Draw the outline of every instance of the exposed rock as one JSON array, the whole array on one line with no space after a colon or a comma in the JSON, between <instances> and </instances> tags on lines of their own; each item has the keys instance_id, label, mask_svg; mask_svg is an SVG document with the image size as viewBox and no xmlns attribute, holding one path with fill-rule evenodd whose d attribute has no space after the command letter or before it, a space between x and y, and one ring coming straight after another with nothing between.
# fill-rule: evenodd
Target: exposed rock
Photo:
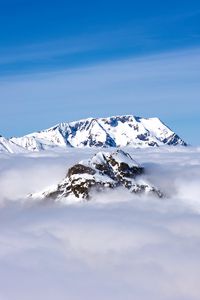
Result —
<instances>
[{"instance_id":1,"label":"exposed rock","mask_svg":"<svg viewBox=\"0 0 200 300\"><path fill-rule=\"evenodd\" d=\"M130 192L139 194L144 193L149 194L153 194L159 197L163 196L160 191L142 179L142 174L144 174L144 168L134 161L130 155L121 150L118 150L112 153L106 152L99 152L90 159L82 161L76 164L69 169L66 176L62 181L62 182L55 187L44 192L37 194L31 195L32 197L49 198L57 200L70 197L81 199L91 199L91 190L101 191L107 189L112 189L121 186L128 189Z\"/></svg>"}]
</instances>

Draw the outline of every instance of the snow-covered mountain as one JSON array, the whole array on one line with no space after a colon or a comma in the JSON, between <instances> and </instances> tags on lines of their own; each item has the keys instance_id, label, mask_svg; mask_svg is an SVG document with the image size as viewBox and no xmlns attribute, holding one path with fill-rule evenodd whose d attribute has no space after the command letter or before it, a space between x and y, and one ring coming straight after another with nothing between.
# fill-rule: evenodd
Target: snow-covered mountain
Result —
<instances>
[{"instance_id":1,"label":"snow-covered mountain","mask_svg":"<svg viewBox=\"0 0 200 300\"><path fill-rule=\"evenodd\" d=\"M32 133L22 137L14 137L9 140L13 143L28 150L35 151L39 151L48 149L52 149L56 147L121 147L127 146L136 147L161 146L162 145L182 145L186 146L186 143L175 133L157 118L147 118L135 117L131 115L127 115L123 116L117 116L105 118L90 118L68 123L61 123L48 129L41 131Z\"/></svg>"},{"instance_id":2,"label":"snow-covered mountain","mask_svg":"<svg viewBox=\"0 0 200 300\"><path fill-rule=\"evenodd\" d=\"M128 153L118 149L118 150L111 153L101 151L97 153L88 160L83 160L73 166L69 169L65 178L60 183L41 192L29 195L33 199L51 199L57 201L81 201L84 199L88 200L91 199L92 191L101 192L105 190L109 190L121 187L129 190L131 193L153 195L161 198L163 195L160 190L150 185L147 181L142 178L145 169L137 163Z\"/></svg>"},{"instance_id":3,"label":"snow-covered mountain","mask_svg":"<svg viewBox=\"0 0 200 300\"><path fill-rule=\"evenodd\" d=\"M2 136L0 136L0 153L18 153L25 152L26 150L13 142L13 141L7 139Z\"/></svg>"}]
</instances>

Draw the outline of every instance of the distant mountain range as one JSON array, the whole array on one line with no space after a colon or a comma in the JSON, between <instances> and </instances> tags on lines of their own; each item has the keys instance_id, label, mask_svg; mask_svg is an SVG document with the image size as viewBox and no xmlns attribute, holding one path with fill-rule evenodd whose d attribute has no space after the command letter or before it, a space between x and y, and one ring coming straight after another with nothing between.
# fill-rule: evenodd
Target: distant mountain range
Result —
<instances>
[{"instance_id":1,"label":"distant mountain range","mask_svg":"<svg viewBox=\"0 0 200 300\"><path fill-rule=\"evenodd\" d=\"M157 147L165 145L175 146L179 145L184 146L188 145L173 131L157 118L146 118L136 117L132 115L126 115L124 116L116 116L104 118L89 118L77 121L66 123L61 123L48 129L26 135L22 137L15 137L8 139L0 136L0 152L17 153L27 151L33 151L52 150L56 148L63 148L74 147L78 148L89 147L123 147L127 146L134 147Z\"/></svg>"}]
</instances>

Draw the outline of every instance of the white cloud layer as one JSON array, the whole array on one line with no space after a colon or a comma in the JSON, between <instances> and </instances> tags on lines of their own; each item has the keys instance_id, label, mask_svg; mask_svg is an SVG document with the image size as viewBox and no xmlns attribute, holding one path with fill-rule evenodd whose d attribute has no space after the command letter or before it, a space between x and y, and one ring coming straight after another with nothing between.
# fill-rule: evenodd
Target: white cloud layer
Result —
<instances>
[{"instance_id":1,"label":"white cloud layer","mask_svg":"<svg viewBox=\"0 0 200 300\"><path fill-rule=\"evenodd\" d=\"M22 300L59 299L80 300L84 299L107 300L137 299L144 300L197 300L200 296L199 284L200 270L200 219L199 215L200 209L200 150L191 148L185 149L168 148L151 150L129 150L134 158L145 166L147 171L145 176L155 185L160 187L168 197L164 199L145 198L133 196L120 190L114 192L96 196L93 202L84 203L76 205L60 206L50 203L46 205L29 205L19 200L23 198L26 193L38 190L58 181L63 177L68 167L81 158L90 156L93 150L70 150L66 154L60 153L32 154L16 156L0 155L0 204L0 300L18 299Z\"/></svg>"}]
</instances>

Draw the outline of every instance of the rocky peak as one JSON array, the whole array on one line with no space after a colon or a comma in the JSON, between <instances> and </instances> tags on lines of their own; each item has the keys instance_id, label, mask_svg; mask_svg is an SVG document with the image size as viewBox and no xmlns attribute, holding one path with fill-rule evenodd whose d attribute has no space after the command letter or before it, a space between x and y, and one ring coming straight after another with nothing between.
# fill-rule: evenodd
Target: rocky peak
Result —
<instances>
[{"instance_id":1,"label":"rocky peak","mask_svg":"<svg viewBox=\"0 0 200 300\"><path fill-rule=\"evenodd\" d=\"M66 177L54 188L38 194L32 195L32 197L51 198L56 200L69 198L71 197L80 199L90 199L92 190L99 192L106 189L113 189L120 186L125 188L134 193L139 194L143 193L148 194L153 194L159 197L162 197L162 193L157 189L141 178L145 171L144 168L135 161L132 158L129 154L121 150L118 150L111 153L109 152L99 152L90 159L81 161L69 168Z\"/></svg>"}]
</instances>

